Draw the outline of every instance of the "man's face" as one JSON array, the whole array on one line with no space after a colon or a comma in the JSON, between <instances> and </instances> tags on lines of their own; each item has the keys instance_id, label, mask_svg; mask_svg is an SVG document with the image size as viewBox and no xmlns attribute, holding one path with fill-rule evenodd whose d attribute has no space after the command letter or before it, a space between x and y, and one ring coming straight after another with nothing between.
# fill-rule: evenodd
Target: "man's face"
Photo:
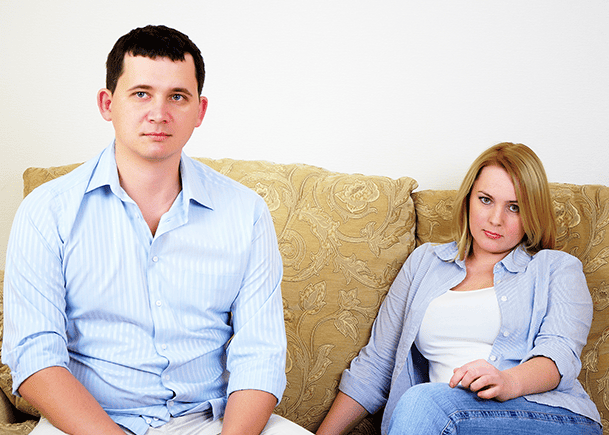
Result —
<instances>
[{"instance_id":1,"label":"man's face","mask_svg":"<svg viewBox=\"0 0 609 435\"><path fill-rule=\"evenodd\" d=\"M194 62L191 54L186 54L184 61L175 62L167 58L152 59L147 57L126 55L124 59L123 72L113 93L103 88L98 95L98 103L102 116L113 123L116 137L116 158L125 158L134 162L141 161L155 162L170 159L179 160L182 149L192 134L193 130L202 123L208 101L203 97L199 97Z\"/></svg>"}]
</instances>

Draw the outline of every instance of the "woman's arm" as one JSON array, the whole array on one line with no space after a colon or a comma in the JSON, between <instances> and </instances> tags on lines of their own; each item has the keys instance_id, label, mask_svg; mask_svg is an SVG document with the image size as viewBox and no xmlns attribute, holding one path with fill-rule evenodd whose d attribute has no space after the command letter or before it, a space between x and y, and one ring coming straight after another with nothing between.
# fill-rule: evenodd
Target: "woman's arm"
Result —
<instances>
[{"instance_id":1,"label":"woman's arm","mask_svg":"<svg viewBox=\"0 0 609 435\"><path fill-rule=\"evenodd\" d=\"M368 412L356 401L347 395L339 391L328 413L316 433L316 435L339 435L348 433L364 418L368 415Z\"/></svg>"}]
</instances>

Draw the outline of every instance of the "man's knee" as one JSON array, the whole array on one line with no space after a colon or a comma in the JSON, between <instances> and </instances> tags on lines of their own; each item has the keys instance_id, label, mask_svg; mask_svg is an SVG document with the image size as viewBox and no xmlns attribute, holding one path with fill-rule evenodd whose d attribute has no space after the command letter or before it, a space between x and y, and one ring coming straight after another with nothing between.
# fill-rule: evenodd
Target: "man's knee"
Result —
<instances>
[{"instance_id":1,"label":"man's knee","mask_svg":"<svg viewBox=\"0 0 609 435\"><path fill-rule=\"evenodd\" d=\"M268 422L261 435L313 435L309 431L285 418L275 414L272 414Z\"/></svg>"}]
</instances>

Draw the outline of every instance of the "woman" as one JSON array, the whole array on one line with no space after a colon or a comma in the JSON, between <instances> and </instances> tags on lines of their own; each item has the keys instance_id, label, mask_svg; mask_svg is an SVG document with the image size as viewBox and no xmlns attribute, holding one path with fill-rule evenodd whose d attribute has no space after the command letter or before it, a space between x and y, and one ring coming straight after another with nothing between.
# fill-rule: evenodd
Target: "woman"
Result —
<instances>
[{"instance_id":1,"label":"woman","mask_svg":"<svg viewBox=\"0 0 609 435\"><path fill-rule=\"evenodd\" d=\"M556 226L547 180L542 163L532 150L521 144L502 143L488 149L477 158L466 175L455 201L455 242L442 245L424 244L411 254L391 287L373 327L371 339L343 374L338 395L316 435L348 433L361 419L385 406L381 430L383 434L443 434L504 433L601 434L600 415L577 379L581 366L580 355L587 338L592 318L592 304L580 261L568 254L555 250Z\"/></svg>"}]
</instances>

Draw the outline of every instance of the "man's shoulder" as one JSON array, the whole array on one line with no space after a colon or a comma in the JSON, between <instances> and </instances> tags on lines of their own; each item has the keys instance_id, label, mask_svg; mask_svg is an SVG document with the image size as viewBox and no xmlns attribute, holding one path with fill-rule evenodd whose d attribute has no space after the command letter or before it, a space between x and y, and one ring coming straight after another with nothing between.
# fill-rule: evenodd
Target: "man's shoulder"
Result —
<instances>
[{"instance_id":1,"label":"man's shoulder","mask_svg":"<svg viewBox=\"0 0 609 435\"><path fill-rule=\"evenodd\" d=\"M257 202L263 200L255 191L239 182L211 168L198 160L185 156L187 161L191 166L198 182L202 183L203 187L208 194L215 197L220 196L239 197Z\"/></svg>"},{"instance_id":2,"label":"man's shoulder","mask_svg":"<svg viewBox=\"0 0 609 435\"><path fill-rule=\"evenodd\" d=\"M45 182L37 187L24 199L24 203L39 203L54 202L71 195L82 195L86 189L91 178L92 173L97 163L97 159L92 159L75 168L69 172L58 177Z\"/></svg>"}]
</instances>

